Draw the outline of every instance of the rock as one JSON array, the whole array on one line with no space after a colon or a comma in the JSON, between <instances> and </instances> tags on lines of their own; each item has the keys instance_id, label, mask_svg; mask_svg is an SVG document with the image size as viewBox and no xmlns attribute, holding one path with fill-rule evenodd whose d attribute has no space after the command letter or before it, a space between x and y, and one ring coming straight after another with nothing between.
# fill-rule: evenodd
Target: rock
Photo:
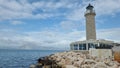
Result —
<instances>
[{"instance_id":1,"label":"rock","mask_svg":"<svg viewBox=\"0 0 120 68\"><path fill-rule=\"evenodd\" d=\"M78 67L80 67L84 61L84 59L82 58L78 61L74 61L74 65Z\"/></svg>"},{"instance_id":2,"label":"rock","mask_svg":"<svg viewBox=\"0 0 120 68\"><path fill-rule=\"evenodd\" d=\"M46 65L42 68L51 68L51 65ZM41 68L41 67L40 66L40 68Z\"/></svg>"},{"instance_id":3,"label":"rock","mask_svg":"<svg viewBox=\"0 0 120 68\"><path fill-rule=\"evenodd\" d=\"M68 58L65 59L65 64L68 65L72 65L72 61Z\"/></svg>"},{"instance_id":4,"label":"rock","mask_svg":"<svg viewBox=\"0 0 120 68\"><path fill-rule=\"evenodd\" d=\"M110 62L107 64L105 65L112 66L114 65L114 62Z\"/></svg>"},{"instance_id":5,"label":"rock","mask_svg":"<svg viewBox=\"0 0 120 68\"><path fill-rule=\"evenodd\" d=\"M36 66L32 64L31 66L30 64L30 68L36 68Z\"/></svg>"},{"instance_id":6,"label":"rock","mask_svg":"<svg viewBox=\"0 0 120 68\"><path fill-rule=\"evenodd\" d=\"M103 62L99 62L95 64L94 68L107 68L107 67Z\"/></svg>"},{"instance_id":7,"label":"rock","mask_svg":"<svg viewBox=\"0 0 120 68\"><path fill-rule=\"evenodd\" d=\"M47 60L51 61L51 62L52 63L48 64L45 62L49 62L44 60L46 60L45 58L41 59L40 58L38 63L43 63L44 61L47 66L49 66L47 68L51 67L48 65L52 64L54 67L52 68L62 68L60 67L65 68L120 68L120 63L117 62L112 60L111 58L103 58L105 57L101 58L100 58L92 56L88 53L76 52L71 51L69 52L63 52L54 54L47 57ZM35 67L31 65L31 68L33 67L33 68ZM40 66L42 65L38 65L36 66ZM53 62L54 60L54 64Z\"/></svg>"},{"instance_id":8,"label":"rock","mask_svg":"<svg viewBox=\"0 0 120 68\"><path fill-rule=\"evenodd\" d=\"M91 68L91 66L87 64L85 64L80 67L82 68Z\"/></svg>"},{"instance_id":9,"label":"rock","mask_svg":"<svg viewBox=\"0 0 120 68\"><path fill-rule=\"evenodd\" d=\"M116 61L114 61L115 64L119 66L120 66L120 63Z\"/></svg>"},{"instance_id":10,"label":"rock","mask_svg":"<svg viewBox=\"0 0 120 68\"><path fill-rule=\"evenodd\" d=\"M114 64L111 68L118 68L118 65Z\"/></svg>"},{"instance_id":11,"label":"rock","mask_svg":"<svg viewBox=\"0 0 120 68\"><path fill-rule=\"evenodd\" d=\"M43 66L38 64L34 67L37 68L42 68Z\"/></svg>"},{"instance_id":12,"label":"rock","mask_svg":"<svg viewBox=\"0 0 120 68\"><path fill-rule=\"evenodd\" d=\"M91 64L96 64L96 62L94 60L90 59L85 59L84 63Z\"/></svg>"},{"instance_id":13,"label":"rock","mask_svg":"<svg viewBox=\"0 0 120 68\"><path fill-rule=\"evenodd\" d=\"M96 57L95 61L98 62L100 62L101 59L97 57Z\"/></svg>"},{"instance_id":14,"label":"rock","mask_svg":"<svg viewBox=\"0 0 120 68\"><path fill-rule=\"evenodd\" d=\"M73 65L77 67L80 67L80 63L77 61L75 61Z\"/></svg>"},{"instance_id":15,"label":"rock","mask_svg":"<svg viewBox=\"0 0 120 68\"><path fill-rule=\"evenodd\" d=\"M78 68L72 65L65 65L65 68Z\"/></svg>"}]
</instances>

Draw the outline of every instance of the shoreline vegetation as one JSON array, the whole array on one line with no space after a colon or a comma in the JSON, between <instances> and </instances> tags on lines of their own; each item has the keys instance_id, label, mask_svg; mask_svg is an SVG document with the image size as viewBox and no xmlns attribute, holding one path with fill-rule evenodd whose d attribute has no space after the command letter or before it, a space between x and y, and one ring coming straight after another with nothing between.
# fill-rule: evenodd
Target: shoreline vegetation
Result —
<instances>
[{"instance_id":1,"label":"shoreline vegetation","mask_svg":"<svg viewBox=\"0 0 120 68\"><path fill-rule=\"evenodd\" d=\"M89 52L85 51L87 52L77 52L71 51L67 51L65 52L61 52L49 55L49 56L39 58L38 61L38 63L34 65L30 65L30 68L120 68L120 64L118 58L119 60L120 56L120 55L116 55L119 53L114 53L114 56L116 57L102 58L94 57L89 55ZM118 63L117 61L118 60Z\"/></svg>"}]
</instances>

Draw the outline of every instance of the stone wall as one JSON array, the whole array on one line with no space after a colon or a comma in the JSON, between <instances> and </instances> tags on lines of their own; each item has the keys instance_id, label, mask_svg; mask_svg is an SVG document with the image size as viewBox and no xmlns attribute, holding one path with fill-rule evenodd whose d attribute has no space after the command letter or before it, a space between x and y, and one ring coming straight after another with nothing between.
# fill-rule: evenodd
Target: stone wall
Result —
<instances>
[{"instance_id":1,"label":"stone wall","mask_svg":"<svg viewBox=\"0 0 120 68\"><path fill-rule=\"evenodd\" d=\"M112 50L110 49L96 49L90 48L89 53L91 56L101 58L103 59L108 58L112 58L113 57Z\"/></svg>"}]
</instances>

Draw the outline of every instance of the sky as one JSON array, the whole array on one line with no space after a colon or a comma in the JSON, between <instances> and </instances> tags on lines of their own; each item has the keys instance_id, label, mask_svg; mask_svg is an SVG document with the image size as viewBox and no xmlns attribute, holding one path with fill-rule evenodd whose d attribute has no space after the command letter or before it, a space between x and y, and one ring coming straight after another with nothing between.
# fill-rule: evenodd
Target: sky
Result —
<instances>
[{"instance_id":1,"label":"sky","mask_svg":"<svg viewBox=\"0 0 120 68\"><path fill-rule=\"evenodd\" d=\"M95 22L96 20L96 25L97 39L102 39L111 40L119 43L120 41L120 4L120 0L75 0L0 0L0 48L21 48L32 49L32 47L44 47L60 49L69 49L69 44L72 42L77 41L86 40L85 23L85 19L84 14L86 10L86 5L87 7L90 2L94 7L94 9L96 13Z\"/></svg>"}]
</instances>

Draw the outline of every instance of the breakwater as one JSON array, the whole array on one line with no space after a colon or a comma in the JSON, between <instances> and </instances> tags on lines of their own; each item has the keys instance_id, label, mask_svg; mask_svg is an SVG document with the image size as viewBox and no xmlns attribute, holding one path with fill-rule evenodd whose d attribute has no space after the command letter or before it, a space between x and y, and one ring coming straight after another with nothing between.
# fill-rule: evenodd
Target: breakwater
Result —
<instances>
[{"instance_id":1,"label":"breakwater","mask_svg":"<svg viewBox=\"0 0 120 68\"><path fill-rule=\"evenodd\" d=\"M31 65L30 68L120 68L120 62L119 64L116 60L115 62L113 57L105 58L100 58L91 56L88 52L78 52L70 51L68 52L62 52L53 54L49 56L43 57L38 59L38 63L35 65Z\"/></svg>"}]
</instances>

